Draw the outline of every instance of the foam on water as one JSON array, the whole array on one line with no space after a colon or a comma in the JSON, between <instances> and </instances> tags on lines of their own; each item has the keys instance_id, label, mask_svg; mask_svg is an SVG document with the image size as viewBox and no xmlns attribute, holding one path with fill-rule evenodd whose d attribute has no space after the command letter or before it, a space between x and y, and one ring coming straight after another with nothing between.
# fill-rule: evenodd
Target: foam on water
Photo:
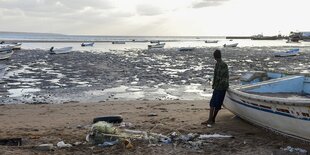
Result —
<instances>
[{"instance_id":1,"label":"foam on water","mask_svg":"<svg viewBox=\"0 0 310 155\"><path fill-rule=\"evenodd\" d=\"M12 97L21 97L25 95L28 95L34 92L38 92L42 89L36 88L20 88L16 89L8 89L9 95L7 96Z\"/></svg>"}]
</instances>

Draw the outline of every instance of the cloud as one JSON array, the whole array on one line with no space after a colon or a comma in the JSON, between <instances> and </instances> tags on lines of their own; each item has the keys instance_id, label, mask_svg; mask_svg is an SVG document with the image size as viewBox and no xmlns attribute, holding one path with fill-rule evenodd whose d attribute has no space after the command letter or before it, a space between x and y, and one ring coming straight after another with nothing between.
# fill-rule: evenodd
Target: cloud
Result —
<instances>
[{"instance_id":1,"label":"cloud","mask_svg":"<svg viewBox=\"0 0 310 155\"><path fill-rule=\"evenodd\" d=\"M192 8L199 8L210 7L217 6L221 5L226 2L230 0L198 0L192 3Z\"/></svg>"},{"instance_id":2,"label":"cloud","mask_svg":"<svg viewBox=\"0 0 310 155\"><path fill-rule=\"evenodd\" d=\"M159 7L151 5L143 4L142 5L138 5L136 8L136 10L139 15L146 16L153 16L162 14L164 11Z\"/></svg>"},{"instance_id":3,"label":"cloud","mask_svg":"<svg viewBox=\"0 0 310 155\"><path fill-rule=\"evenodd\" d=\"M55 13L59 14L64 13L71 13L84 8L87 7L91 7L97 9L103 9L107 10L109 9L113 9L113 4L112 6L111 0L58 0L0 0L0 9L17 9L22 11L26 13L24 14L29 14L33 15L38 14L40 15L45 14L51 14Z\"/></svg>"}]
</instances>

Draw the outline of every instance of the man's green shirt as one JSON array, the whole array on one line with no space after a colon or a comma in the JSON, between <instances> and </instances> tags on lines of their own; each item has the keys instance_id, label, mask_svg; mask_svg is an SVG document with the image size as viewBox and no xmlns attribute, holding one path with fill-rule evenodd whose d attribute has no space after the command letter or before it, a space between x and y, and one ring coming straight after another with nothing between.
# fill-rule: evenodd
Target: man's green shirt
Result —
<instances>
[{"instance_id":1,"label":"man's green shirt","mask_svg":"<svg viewBox=\"0 0 310 155\"><path fill-rule=\"evenodd\" d=\"M217 62L215 66L213 81L212 88L218 90L227 90L229 86L229 76L228 67L226 63L221 60Z\"/></svg>"}]
</instances>

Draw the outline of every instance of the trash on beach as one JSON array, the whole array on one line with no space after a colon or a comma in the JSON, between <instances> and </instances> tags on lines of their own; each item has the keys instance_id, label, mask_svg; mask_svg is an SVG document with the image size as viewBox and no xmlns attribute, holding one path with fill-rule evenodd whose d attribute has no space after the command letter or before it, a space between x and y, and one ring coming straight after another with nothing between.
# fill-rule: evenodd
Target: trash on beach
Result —
<instances>
[{"instance_id":1,"label":"trash on beach","mask_svg":"<svg viewBox=\"0 0 310 155\"><path fill-rule=\"evenodd\" d=\"M205 135L201 135L197 138L201 139L216 138L234 138L234 137L230 135L226 135L214 134L203 134Z\"/></svg>"},{"instance_id":2,"label":"trash on beach","mask_svg":"<svg viewBox=\"0 0 310 155\"><path fill-rule=\"evenodd\" d=\"M307 150L299 148L295 148L290 146L285 147L287 148L279 148L282 150L290 152L306 153L307 153Z\"/></svg>"},{"instance_id":3,"label":"trash on beach","mask_svg":"<svg viewBox=\"0 0 310 155\"><path fill-rule=\"evenodd\" d=\"M122 128L134 128L134 125L132 123L128 122L122 122L119 127Z\"/></svg>"},{"instance_id":4,"label":"trash on beach","mask_svg":"<svg viewBox=\"0 0 310 155\"><path fill-rule=\"evenodd\" d=\"M5 139L0 139L0 145L15 146L21 146L22 144L22 138L7 138Z\"/></svg>"},{"instance_id":5,"label":"trash on beach","mask_svg":"<svg viewBox=\"0 0 310 155\"><path fill-rule=\"evenodd\" d=\"M96 122L102 121L110 123L120 123L124 120L123 119L121 115L110 115L108 116L103 116L97 117L93 119L93 123L98 123Z\"/></svg>"},{"instance_id":6,"label":"trash on beach","mask_svg":"<svg viewBox=\"0 0 310 155\"><path fill-rule=\"evenodd\" d=\"M54 149L54 145L52 144L43 144L36 146L35 149L41 151L50 151Z\"/></svg>"},{"instance_id":7,"label":"trash on beach","mask_svg":"<svg viewBox=\"0 0 310 155\"><path fill-rule=\"evenodd\" d=\"M231 135L209 134L200 134L194 133L182 134L178 132L173 132L169 134L165 135L164 134L151 132L152 129L148 131L133 130L127 129L120 129L116 127L109 123L105 122L98 122L92 125L90 133L86 136L87 141L92 143L101 147L107 147L112 146L118 144L124 144L125 148L128 149L134 148L131 142L132 139L144 141L149 143L148 146L161 146L161 144L174 144L174 145L182 143L184 145L190 148L197 149L201 149L204 144L209 142L208 139L213 138L211 139L218 138L220 139L225 138L235 138Z\"/></svg>"},{"instance_id":8,"label":"trash on beach","mask_svg":"<svg viewBox=\"0 0 310 155\"><path fill-rule=\"evenodd\" d=\"M118 143L120 141L116 140L113 140L115 141L105 141L104 143L100 144L97 145L100 147L105 147L112 146Z\"/></svg>"},{"instance_id":9,"label":"trash on beach","mask_svg":"<svg viewBox=\"0 0 310 155\"><path fill-rule=\"evenodd\" d=\"M57 147L62 148L68 148L73 146L71 144L67 144L63 142L65 141L61 141L57 143Z\"/></svg>"},{"instance_id":10,"label":"trash on beach","mask_svg":"<svg viewBox=\"0 0 310 155\"><path fill-rule=\"evenodd\" d=\"M112 142L110 141L114 141L118 139L116 136L112 136L114 135L118 135L119 133L117 128L113 127L113 125L109 123L102 121L100 121L92 125L90 134L87 135L86 140L94 144L102 144L107 141Z\"/></svg>"},{"instance_id":11,"label":"trash on beach","mask_svg":"<svg viewBox=\"0 0 310 155\"><path fill-rule=\"evenodd\" d=\"M156 113L149 113L148 115L149 117L158 116L158 114Z\"/></svg>"},{"instance_id":12,"label":"trash on beach","mask_svg":"<svg viewBox=\"0 0 310 155\"><path fill-rule=\"evenodd\" d=\"M133 147L133 146L130 140L128 139L124 139L124 141L123 141L126 149L132 149Z\"/></svg>"}]
</instances>

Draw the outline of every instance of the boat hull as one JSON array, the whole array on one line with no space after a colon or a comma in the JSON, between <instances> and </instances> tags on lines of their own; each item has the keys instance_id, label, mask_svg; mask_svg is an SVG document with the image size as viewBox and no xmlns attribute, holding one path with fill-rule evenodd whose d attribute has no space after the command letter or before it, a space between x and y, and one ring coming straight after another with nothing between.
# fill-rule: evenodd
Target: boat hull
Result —
<instances>
[{"instance_id":1,"label":"boat hull","mask_svg":"<svg viewBox=\"0 0 310 155\"><path fill-rule=\"evenodd\" d=\"M164 48L165 44L163 42L163 44L149 45L148 44L148 49L157 48Z\"/></svg>"},{"instance_id":2,"label":"boat hull","mask_svg":"<svg viewBox=\"0 0 310 155\"><path fill-rule=\"evenodd\" d=\"M2 79L6 71L6 65L0 64L0 81Z\"/></svg>"},{"instance_id":3,"label":"boat hull","mask_svg":"<svg viewBox=\"0 0 310 155\"><path fill-rule=\"evenodd\" d=\"M237 47L238 43L233 43L235 44L224 44L223 47Z\"/></svg>"},{"instance_id":4,"label":"boat hull","mask_svg":"<svg viewBox=\"0 0 310 155\"><path fill-rule=\"evenodd\" d=\"M81 45L82 47L89 46L93 46L94 44L94 42L90 43L82 43Z\"/></svg>"},{"instance_id":5,"label":"boat hull","mask_svg":"<svg viewBox=\"0 0 310 155\"><path fill-rule=\"evenodd\" d=\"M50 52L50 54L64 54L72 52L73 47L64 47L66 48L52 49Z\"/></svg>"},{"instance_id":6,"label":"boat hull","mask_svg":"<svg viewBox=\"0 0 310 155\"><path fill-rule=\"evenodd\" d=\"M309 115L310 111L310 107L305 105L294 106L294 105L277 104L271 103L265 103L269 101L263 99L259 100L256 98L252 98L248 96L243 96L239 94L236 90L229 89L225 98L224 107L231 111L231 112L245 120L257 125L274 131L288 136L300 139L307 141L310 141L310 117L304 117L304 115Z\"/></svg>"},{"instance_id":7,"label":"boat hull","mask_svg":"<svg viewBox=\"0 0 310 155\"><path fill-rule=\"evenodd\" d=\"M3 60L8 59L13 55L14 51L12 50L8 50L6 51L1 51L0 54L0 60Z\"/></svg>"}]
</instances>

